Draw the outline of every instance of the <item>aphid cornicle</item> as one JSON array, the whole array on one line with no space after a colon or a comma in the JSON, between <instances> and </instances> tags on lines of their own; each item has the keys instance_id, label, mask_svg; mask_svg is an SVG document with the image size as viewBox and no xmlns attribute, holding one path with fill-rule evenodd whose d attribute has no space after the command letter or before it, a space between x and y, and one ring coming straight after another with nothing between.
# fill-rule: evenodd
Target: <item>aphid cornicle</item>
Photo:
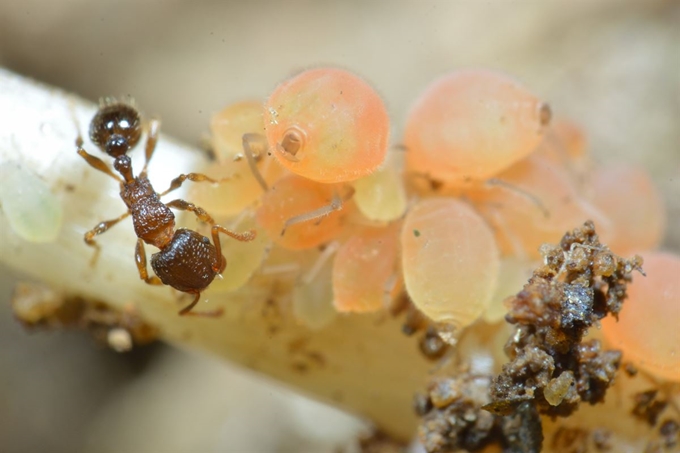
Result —
<instances>
[{"instance_id":1,"label":"aphid cornicle","mask_svg":"<svg viewBox=\"0 0 680 453\"><path fill-rule=\"evenodd\" d=\"M126 212L117 218L101 222L83 236L87 244L100 250L93 237L105 232L131 214L135 231L138 238L135 250L135 262L141 279L152 285L168 285L180 291L194 295L193 301L179 312L180 315L220 316L221 310L206 312L190 312L198 302L201 293L226 266L226 260L221 253L220 232L240 241L252 241L255 237L255 231L236 233L216 224L213 218L203 209L182 199L176 199L167 203L161 202L161 197L180 187L185 180L216 183L220 182L202 174L194 173L183 174L172 180L169 188L160 194L154 190L147 176L147 167L155 149L159 136L160 122L154 119L149 122L148 135L145 147L145 165L137 177L133 175L131 160L127 153L138 144L142 135L142 123L140 115L134 107L126 103L112 102L103 105L91 121L89 133L92 142L114 159L113 166L121 177L117 175L100 159L87 153L82 147L83 141L80 134L76 141L78 154L92 167L107 174L120 183L120 196L128 208ZM192 230L182 228L175 230L175 217L170 208L193 212L199 220L210 224L214 245L204 236ZM151 256L151 264L156 276L149 276L144 243L157 247L161 250Z\"/></svg>"}]
</instances>

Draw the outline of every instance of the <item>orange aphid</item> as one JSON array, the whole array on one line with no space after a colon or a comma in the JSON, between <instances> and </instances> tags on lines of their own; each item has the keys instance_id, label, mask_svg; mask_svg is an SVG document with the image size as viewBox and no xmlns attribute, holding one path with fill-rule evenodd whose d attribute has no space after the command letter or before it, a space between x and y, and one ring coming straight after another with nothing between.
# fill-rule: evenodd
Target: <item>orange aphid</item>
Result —
<instances>
[{"instance_id":1,"label":"orange aphid","mask_svg":"<svg viewBox=\"0 0 680 453\"><path fill-rule=\"evenodd\" d=\"M563 118L559 118L552 122L550 128L555 133L557 137L564 146L564 150L569 158L573 160L578 160L586 157L587 145L587 140L584 131L576 124L569 120Z\"/></svg>"},{"instance_id":2,"label":"orange aphid","mask_svg":"<svg viewBox=\"0 0 680 453\"><path fill-rule=\"evenodd\" d=\"M626 255L636 251L654 249L660 244L665 230L666 218L663 200L646 171L640 167L623 165L603 167L594 172L590 182L591 200L611 221L611 230L600 234L603 243L607 244L611 250L620 255Z\"/></svg>"},{"instance_id":3,"label":"orange aphid","mask_svg":"<svg viewBox=\"0 0 680 453\"><path fill-rule=\"evenodd\" d=\"M262 204L257 211L257 221L263 228L274 242L288 249L305 249L322 244L339 235L342 229L342 222L347 206L346 202L342 210L338 209L319 218L289 225L290 220L297 216L307 214L316 210L330 205L333 200L337 198L342 186L335 184L322 184L294 175L288 175L279 180L262 198Z\"/></svg>"},{"instance_id":4,"label":"orange aphid","mask_svg":"<svg viewBox=\"0 0 680 453\"><path fill-rule=\"evenodd\" d=\"M604 336L613 347L621 349L624 355L624 360L629 360L659 378L680 382L680 329L678 328L680 320L680 256L662 252L649 252L642 254L644 261L643 267L647 276L635 276L628 288L628 299L624 302L618 321L609 317L602 320L602 328Z\"/></svg>"},{"instance_id":5,"label":"orange aphid","mask_svg":"<svg viewBox=\"0 0 680 453\"><path fill-rule=\"evenodd\" d=\"M587 153L587 144L584 132L575 124L567 120L561 118L551 122L550 126L544 135L544 139L534 153L566 169L572 180L580 186L590 164Z\"/></svg>"},{"instance_id":6,"label":"orange aphid","mask_svg":"<svg viewBox=\"0 0 680 453\"><path fill-rule=\"evenodd\" d=\"M514 165L484 185L470 190L466 194L489 222L493 225L500 248L504 255L512 255L520 257L538 258L540 244L558 242L562 235L573 226L590 219L595 222L599 230L605 231L608 226L607 219L596 209L580 198L565 170L540 156L534 155Z\"/></svg>"},{"instance_id":7,"label":"orange aphid","mask_svg":"<svg viewBox=\"0 0 680 453\"><path fill-rule=\"evenodd\" d=\"M407 148L407 169L412 172L428 175L433 179L456 184L461 184L469 180L484 180L493 176L531 153L541 141L544 129L550 121L550 111L548 106L512 79L502 74L483 70L464 70L449 74L432 83L416 103L409 115L405 133L405 144Z\"/></svg>"},{"instance_id":8,"label":"orange aphid","mask_svg":"<svg viewBox=\"0 0 680 453\"><path fill-rule=\"evenodd\" d=\"M333 283L334 305L339 312L369 312L378 310L383 307L389 288L390 279L395 277L398 249L398 230L393 226L385 228L368 228L355 235L342 245L336 255L333 267Z\"/></svg>"},{"instance_id":9,"label":"orange aphid","mask_svg":"<svg viewBox=\"0 0 680 453\"><path fill-rule=\"evenodd\" d=\"M211 213L218 215L234 215L251 205L262 195L263 190L249 166L243 150L243 134L263 133L264 127L261 102L251 101L237 102L212 116L210 126L212 148L218 163L205 170L206 174L216 179L232 177L215 188L204 184L193 185L190 189L191 198L199 205ZM280 177L284 171L273 159L267 156L267 145L264 139L259 151L257 167L264 180L271 183Z\"/></svg>"},{"instance_id":10,"label":"orange aphid","mask_svg":"<svg viewBox=\"0 0 680 453\"><path fill-rule=\"evenodd\" d=\"M386 155L389 130L389 119L383 102L371 86L350 72L333 68L321 68L306 71L280 84L266 102L264 113L266 135L273 153L282 165L294 173L316 181L328 183L351 181L372 173L383 161Z\"/></svg>"},{"instance_id":11,"label":"orange aphid","mask_svg":"<svg viewBox=\"0 0 680 453\"><path fill-rule=\"evenodd\" d=\"M402 267L407 292L417 308L434 321L450 324L457 330L470 325L485 311L495 290L499 269L499 254L493 234L486 221L464 202L455 199L441 198L429 198L421 201L410 209L406 217L401 231Z\"/></svg>"}]
</instances>

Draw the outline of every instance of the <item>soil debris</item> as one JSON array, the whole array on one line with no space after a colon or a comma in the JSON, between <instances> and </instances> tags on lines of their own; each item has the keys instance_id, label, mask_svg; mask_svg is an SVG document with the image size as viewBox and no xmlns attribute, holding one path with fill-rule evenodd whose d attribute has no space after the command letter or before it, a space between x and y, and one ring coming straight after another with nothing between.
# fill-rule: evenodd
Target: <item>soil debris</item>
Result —
<instances>
[{"instance_id":1,"label":"soil debris","mask_svg":"<svg viewBox=\"0 0 680 453\"><path fill-rule=\"evenodd\" d=\"M505 352L510 360L496 377L471 373L465 365L444 377L432 378L426 394L415 395L414 409L422 419L418 431L419 440L428 453L464 450L475 453L491 445L499 446L504 453L539 453L543 444L541 415L566 417L572 414L582 402L593 404L603 401L606 392L613 382L622 361L621 351L603 349L598 340L583 341L588 329L608 314L616 317L626 296L626 287L634 270L641 272L642 259L637 256L628 260L620 258L600 243L593 222L586 222L583 226L565 234L559 245L543 245L541 250L545 263L534 271L532 278L510 302L510 309L505 320L516 327L505 346ZM579 453L593 445L597 451L608 451L611 447L609 431L563 428L550 440L554 451Z\"/></svg>"},{"instance_id":2,"label":"soil debris","mask_svg":"<svg viewBox=\"0 0 680 453\"><path fill-rule=\"evenodd\" d=\"M132 306L120 310L98 301L92 301L76 296L66 296L42 284L19 282L16 287L11 302L15 317L27 330L48 329L79 329L87 332L99 343L104 344L117 352L128 352L135 346L140 346L154 342L159 336L158 330L144 321Z\"/></svg>"},{"instance_id":3,"label":"soil debris","mask_svg":"<svg viewBox=\"0 0 680 453\"><path fill-rule=\"evenodd\" d=\"M494 379L491 386L491 403L484 408L499 415L508 415L524 402L533 401L539 413L551 416L568 416L576 410L581 402L593 404L603 401L606 392L613 382L621 361L621 351L604 351L597 340L582 341L590 327L608 314L617 315L626 296L626 286L631 280L631 273L635 270L641 271L642 259L637 256L628 261L616 256L600 243L592 222L587 222L581 227L564 235L559 246L543 245L541 251L545 264L538 268L524 288L512 301L506 321L517 326L515 332L505 345L505 351L511 362L504 365L501 374Z\"/></svg>"},{"instance_id":4,"label":"soil debris","mask_svg":"<svg viewBox=\"0 0 680 453\"><path fill-rule=\"evenodd\" d=\"M657 398L659 391L656 389L650 390L638 393L634 396L635 404L632 410L632 414L639 419L649 424L649 426L655 426L661 413L664 411L668 404L668 401Z\"/></svg>"}]
</instances>

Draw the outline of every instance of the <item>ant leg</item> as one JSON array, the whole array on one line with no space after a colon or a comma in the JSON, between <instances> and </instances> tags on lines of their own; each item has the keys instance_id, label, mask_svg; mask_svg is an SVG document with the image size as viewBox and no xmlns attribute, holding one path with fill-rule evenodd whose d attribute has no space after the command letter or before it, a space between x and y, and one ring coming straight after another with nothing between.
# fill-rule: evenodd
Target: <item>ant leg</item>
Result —
<instances>
[{"instance_id":1,"label":"ant leg","mask_svg":"<svg viewBox=\"0 0 680 453\"><path fill-rule=\"evenodd\" d=\"M194 204L181 199L176 199L166 203L166 206L177 209L187 211L193 212L198 219L206 223L213 225L215 222L213 218L202 208L195 205Z\"/></svg>"},{"instance_id":2,"label":"ant leg","mask_svg":"<svg viewBox=\"0 0 680 453\"><path fill-rule=\"evenodd\" d=\"M121 178L114 173L102 160L97 157L93 156L85 151L82 147L83 142L81 137L79 135L76 141L76 145L78 148L77 153L92 167L110 176L115 179L120 183L122 183Z\"/></svg>"},{"instance_id":3,"label":"ant leg","mask_svg":"<svg viewBox=\"0 0 680 453\"><path fill-rule=\"evenodd\" d=\"M90 264L93 265L96 263L100 250L100 246L95 242L94 237L103 233L130 215L129 211L123 214L117 218L106 221L101 222L92 229L86 232L84 236L84 240L86 244L96 249L95 253L92 259Z\"/></svg>"},{"instance_id":4,"label":"ant leg","mask_svg":"<svg viewBox=\"0 0 680 453\"><path fill-rule=\"evenodd\" d=\"M209 177L203 174L197 173L190 173L188 174L182 174L171 181L170 187L158 195L161 197L177 189L182 186L183 182L189 180L195 182L210 182L214 184L218 184L233 179L230 177L228 177L217 180Z\"/></svg>"},{"instance_id":5,"label":"ant leg","mask_svg":"<svg viewBox=\"0 0 680 453\"><path fill-rule=\"evenodd\" d=\"M161 285L164 283L157 276L153 276L149 277L147 267L147 263L145 249L142 239L138 239L136 244L135 251L135 262L139 273L140 279L144 280L147 284L154 285Z\"/></svg>"},{"instance_id":6,"label":"ant leg","mask_svg":"<svg viewBox=\"0 0 680 453\"><path fill-rule=\"evenodd\" d=\"M147 139L145 147L145 163L143 168L140 174L147 174L147 168L155 150L158 141L160 130L160 120L156 119L151 119L149 123L149 130Z\"/></svg>"},{"instance_id":7,"label":"ant leg","mask_svg":"<svg viewBox=\"0 0 680 453\"><path fill-rule=\"evenodd\" d=\"M213 241L219 256L217 266L217 268L212 269L216 272L221 273L226 266L225 259L221 252L221 242L219 236L220 232L241 242L248 242L254 240L257 234L255 230L251 230L241 233L234 232L219 225L213 225L211 230Z\"/></svg>"},{"instance_id":8,"label":"ant leg","mask_svg":"<svg viewBox=\"0 0 680 453\"><path fill-rule=\"evenodd\" d=\"M267 150L268 144L265 137L260 134L254 134L250 133L248 134L244 134L242 138L242 144L249 167L253 175L262 188L264 192L268 192L268 186L261 173L257 167L255 158L255 154L252 149L252 145L255 144Z\"/></svg>"},{"instance_id":9,"label":"ant leg","mask_svg":"<svg viewBox=\"0 0 680 453\"><path fill-rule=\"evenodd\" d=\"M189 292L189 294L194 294L195 296L193 300L190 304L179 311L178 314L181 316L191 316L214 317L220 317L223 313L223 309L221 308L212 311L200 312L191 312L192 308L199 302L201 293L199 292Z\"/></svg>"}]
</instances>

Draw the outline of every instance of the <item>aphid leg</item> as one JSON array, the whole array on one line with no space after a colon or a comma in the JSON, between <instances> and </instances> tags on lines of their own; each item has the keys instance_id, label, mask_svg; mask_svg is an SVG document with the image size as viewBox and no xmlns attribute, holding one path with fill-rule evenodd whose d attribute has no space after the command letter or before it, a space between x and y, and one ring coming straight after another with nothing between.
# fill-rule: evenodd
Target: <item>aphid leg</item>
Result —
<instances>
[{"instance_id":1,"label":"aphid leg","mask_svg":"<svg viewBox=\"0 0 680 453\"><path fill-rule=\"evenodd\" d=\"M202 208L195 205L194 204L181 199L176 199L166 203L166 206L177 209L187 211L193 212L197 218L203 222L208 223L212 225L215 223L214 219Z\"/></svg>"},{"instance_id":2,"label":"aphid leg","mask_svg":"<svg viewBox=\"0 0 680 453\"><path fill-rule=\"evenodd\" d=\"M93 267L96 262L100 251L100 247L94 239L94 237L103 233L130 215L129 211L123 214L117 218L106 221L101 222L92 229L86 232L84 236L84 240L86 244L90 246L95 248L95 252L89 264Z\"/></svg>"},{"instance_id":3,"label":"aphid leg","mask_svg":"<svg viewBox=\"0 0 680 453\"><path fill-rule=\"evenodd\" d=\"M221 252L221 242L219 236L220 232L239 241L246 242L253 241L256 237L256 231L252 230L242 233L238 233L227 229L220 225L212 225L212 235L213 241L219 256L217 265L214 271L218 273L222 272L226 266L225 259Z\"/></svg>"},{"instance_id":4,"label":"aphid leg","mask_svg":"<svg viewBox=\"0 0 680 453\"><path fill-rule=\"evenodd\" d=\"M190 294L194 294L194 298L192 302L177 313L181 316L190 316L213 317L218 317L223 315L223 309L221 308L215 310L202 312L197 312L191 311L196 305L199 302L201 293L199 292L187 292Z\"/></svg>"},{"instance_id":5,"label":"aphid leg","mask_svg":"<svg viewBox=\"0 0 680 453\"><path fill-rule=\"evenodd\" d=\"M156 119L151 119L149 123L149 128L148 135L145 147L145 163L143 168L140 174L147 174L147 168L155 150L158 141L160 130L160 120Z\"/></svg>"},{"instance_id":6,"label":"aphid leg","mask_svg":"<svg viewBox=\"0 0 680 453\"><path fill-rule=\"evenodd\" d=\"M244 153L250 169L253 175L262 188L264 192L268 192L268 186L262 175L257 167L255 159L255 154L253 151L253 145L256 145L264 151L268 148L268 144L266 138L260 134L254 134L250 133L248 134L244 134L242 138ZM262 152L257 155L262 156Z\"/></svg>"},{"instance_id":7,"label":"aphid leg","mask_svg":"<svg viewBox=\"0 0 680 453\"><path fill-rule=\"evenodd\" d=\"M154 285L163 285L162 281L157 276L153 276L149 277L147 267L147 263L145 249L142 239L138 239L136 244L135 251L135 262L139 273L140 279L144 280L147 284Z\"/></svg>"},{"instance_id":8,"label":"aphid leg","mask_svg":"<svg viewBox=\"0 0 680 453\"><path fill-rule=\"evenodd\" d=\"M503 188L520 195L526 198L535 205L535 206L543 215L546 219L550 217L550 211L537 196L516 186L512 184L497 178L492 178L486 181L486 185L491 187L495 186Z\"/></svg>"},{"instance_id":9,"label":"aphid leg","mask_svg":"<svg viewBox=\"0 0 680 453\"><path fill-rule=\"evenodd\" d=\"M76 140L76 145L78 148L77 152L90 166L110 176L115 179L122 184L122 179L118 176L100 159L87 153L82 147L83 141L80 135Z\"/></svg>"},{"instance_id":10,"label":"aphid leg","mask_svg":"<svg viewBox=\"0 0 680 453\"><path fill-rule=\"evenodd\" d=\"M312 211L294 216L285 221L284 226L281 232L281 236L283 236L289 227L296 224L316 219L320 220L324 217L332 213L332 212L341 210L343 206L343 200L336 191L334 194L330 204L321 207Z\"/></svg>"},{"instance_id":11,"label":"aphid leg","mask_svg":"<svg viewBox=\"0 0 680 453\"><path fill-rule=\"evenodd\" d=\"M182 174L171 181L170 187L166 190L158 195L161 197L181 187L184 181L189 180L195 182L210 182L214 184L218 184L232 179L231 177L221 178L223 179L216 180L207 176L203 174L197 173L191 173L187 174Z\"/></svg>"}]
</instances>

